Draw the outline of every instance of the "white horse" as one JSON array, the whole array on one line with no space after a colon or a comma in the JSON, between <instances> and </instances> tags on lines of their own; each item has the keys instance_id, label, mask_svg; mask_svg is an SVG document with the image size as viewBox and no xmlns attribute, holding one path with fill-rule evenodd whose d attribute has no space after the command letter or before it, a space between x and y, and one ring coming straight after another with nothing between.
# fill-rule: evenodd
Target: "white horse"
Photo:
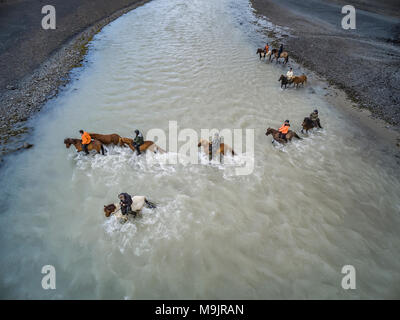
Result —
<instances>
[{"instance_id":1,"label":"white horse","mask_svg":"<svg viewBox=\"0 0 400 320\"><path fill-rule=\"evenodd\" d=\"M145 196L133 196L132 199L132 206L131 204L132 211L131 215L132 213L136 218L136 215L140 213L143 208L143 207L152 208L156 208L155 204L148 200L147 200ZM111 215L115 215L117 219L121 222L126 222L128 219L129 214L123 215L121 212L121 207L119 203L112 203L114 204L104 205L104 212L106 217L110 217Z\"/></svg>"}]
</instances>

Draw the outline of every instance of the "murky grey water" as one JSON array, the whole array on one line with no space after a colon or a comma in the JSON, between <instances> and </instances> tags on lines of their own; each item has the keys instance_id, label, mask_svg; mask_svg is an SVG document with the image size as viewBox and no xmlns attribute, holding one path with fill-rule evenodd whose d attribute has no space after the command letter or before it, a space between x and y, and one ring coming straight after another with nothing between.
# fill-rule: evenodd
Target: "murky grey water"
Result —
<instances>
[{"instance_id":1,"label":"murky grey water","mask_svg":"<svg viewBox=\"0 0 400 320\"><path fill-rule=\"evenodd\" d=\"M255 54L257 36L247 1L222 0L214 1L155 0L119 18L95 37L88 57L89 62L68 89L48 105L48 110L35 120L34 148L11 159L1 173L2 188L0 288L2 298L185 298L400 298L400 182L398 168L391 158L365 139L362 132L322 99L322 95L310 93L309 89L280 91L277 79L285 70L278 66L260 63ZM140 128L145 133L154 127L168 131L169 120L177 120L179 128L192 128L200 132L200 128L253 128L255 132L254 172L249 176L235 176L228 166L165 164L157 157L150 161L139 159L126 149L112 148L107 156L83 157L65 148L62 142L65 137L77 135L78 129L131 136L134 128ZM102 210L103 204L113 202L120 191L146 195L160 205L155 211L145 210L142 218L124 225L105 219ZM298 132L302 121L316 106L320 111L324 130L282 148L274 147L264 133L268 126L278 127L287 117ZM54 265L57 272L57 289L46 291L41 288L41 267L48 264ZM357 271L357 290L346 291L341 288L342 265L354 265Z\"/></svg>"}]
</instances>

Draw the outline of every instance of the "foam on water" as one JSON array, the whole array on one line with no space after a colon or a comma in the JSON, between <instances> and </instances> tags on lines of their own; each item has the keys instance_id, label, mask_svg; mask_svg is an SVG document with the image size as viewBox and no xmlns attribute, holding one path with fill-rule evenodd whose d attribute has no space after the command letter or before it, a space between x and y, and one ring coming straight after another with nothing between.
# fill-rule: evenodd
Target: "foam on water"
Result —
<instances>
[{"instance_id":1,"label":"foam on water","mask_svg":"<svg viewBox=\"0 0 400 320\"><path fill-rule=\"evenodd\" d=\"M287 68L274 64L260 62L254 52L266 39L256 32L261 27L271 27L254 16L247 1L226 0L214 1L154 0L116 20L97 34L90 46L87 65L73 74L75 80L31 122L35 127L34 148L10 158L0 174L2 183L0 224L1 262L0 295L4 298L104 298L121 299L188 298L398 298L400 294L400 191L399 167L382 146L373 144L341 113L323 99L323 89L315 85L312 78L305 88L281 90L277 79ZM117 133L130 138L137 127L145 133L154 127L168 131L170 120L177 121L179 130L190 127L200 134L200 129L253 128L255 136L254 156L246 148L236 157L225 156L223 165L200 152L199 164L193 165L186 161L170 164L176 157L185 161L185 156L174 152L137 156L128 148L108 147L106 156L77 154L73 148L67 150L62 142L65 137L78 137L78 129L102 133ZM117 195L124 191L134 195L144 195L157 204L155 210L145 209L140 217L121 225L114 217L104 218L103 205L117 201ZM274 143L265 133L268 127L278 127L286 119L290 119L293 129L299 133L302 120L316 107L319 111L324 129L312 132L284 146ZM347 292L341 288L341 267L347 264L355 265L357 272L357 290ZM41 267L47 264L55 265L57 273L57 291L46 291L41 288ZM254 170L251 175L237 176L234 169L254 160Z\"/></svg>"}]
</instances>

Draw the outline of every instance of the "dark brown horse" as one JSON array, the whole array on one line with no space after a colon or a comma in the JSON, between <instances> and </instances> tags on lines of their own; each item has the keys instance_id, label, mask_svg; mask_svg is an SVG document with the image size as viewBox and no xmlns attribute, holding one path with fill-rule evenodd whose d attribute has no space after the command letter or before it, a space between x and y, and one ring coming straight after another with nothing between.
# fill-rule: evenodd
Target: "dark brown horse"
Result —
<instances>
[{"instance_id":1,"label":"dark brown horse","mask_svg":"<svg viewBox=\"0 0 400 320\"><path fill-rule=\"evenodd\" d=\"M284 51L281 53L279 57L278 56L278 49L272 49L271 52L270 61L272 62L275 57L277 63L278 63L280 58L283 58L284 60L284 64L286 64L288 62L289 56L288 52ZM272 56L272 60L271 58Z\"/></svg>"},{"instance_id":2,"label":"dark brown horse","mask_svg":"<svg viewBox=\"0 0 400 320\"><path fill-rule=\"evenodd\" d=\"M305 129L307 134L308 132L308 131L314 128L321 128L322 130L322 127L320 123L319 118L314 122L309 117L305 117L302 124L303 129L301 131L303 134Z\"/></svg>"},{"instance_id":3,"label":"dark brown horse","mask_svg":"<svg viewBox=\"0 0 400 320\"><path fill-rule=\"evenodd\" d=\"M264 58L264 60L267 55L267 53L265 49L266 48L258 48L256 54L258 54L260 58L261 61L261 58Z\"/></svg>"},{"instance_id":4,"label":"dark brown horse","mask_svg":"<svg viewBox=\"0 0 400 320\"><path fill-rule=\"evenodd\" d=\"M279 131L269 127L266 132L265 134L268 136L268 135L272 134L273 139L278 142L282 144L284 144L292 140L293 136L294 137L298 139L302 139L293 131L289 130L287 134L286 135L286 140L280 137L280 133ZM272 142L274 142L273 140Z\"/></svg>"},{"instance_id":5,"label":"dark brown horse","mask_svg":"<svg viewBox=\"0 0 400 320\"><path fill-rule=\"evenodd\" d=\"M79 152L83 151L82 144L80 139L66 138L65 140L64 138L64 143L66 146L66 148L70 148L71 144L72 145L76 148L77 152ZM92 140L88 146L88 151L94 150L103 155L104 155L104 148L101 142L97 140Z\"/></svg>"},{"instance_id":6,"label":"dark brown horse","mask_svg":"<svg viewBox=\"0 0 400 320\"><path fill-rule=\"evenodd\" d=\"M89 133L92 139L98 140L104 145L109 145L111 144L123 146L122 142L121 141L121 137L117 134L105 134Z\"/></svg>"},{"instance_id":7,"label":"dark brown horse","mask_svg":"<svg viewBox=\"0 0 400 320\"><path fill-rule=\"evenodd\" d=\"M283 75L282 74L278 80L279 81L281 81L281 89L284 85L285 87L286 90L287 85L292 83L292 80L290 80L285 76Z\"/></svg>"},{"instance_id":8,"label":"dark brown horse","mask_svg":"<svg viewBox=\"0 0 400 320\"><path fill-rule=\"evenodd\" d=\"M291 83L294 83L297 88L299 84L302 84L304 87L304 85L307 81L307 79L306 75L302 74L301 76L297 76L293 77L293 80L292 78Z\"/></svg>"},{"instance_id":9,"label":"dark brown horse","mask_svg":"<svg viewBox=\"0 0 400 320\"><path fill-rule=\"evenodd\" d=\"M161 153L161 154L165 153L165 150L164 150L157 145L152 141L144 141L144 142L140 147L140 151L143 152L148 150L154 153ZM135 147L133 146L134 140L130 138L121 137L121 141L122 145L126 145L125 144L134 152L135 152Z\"/></svg>"}]
</instances>

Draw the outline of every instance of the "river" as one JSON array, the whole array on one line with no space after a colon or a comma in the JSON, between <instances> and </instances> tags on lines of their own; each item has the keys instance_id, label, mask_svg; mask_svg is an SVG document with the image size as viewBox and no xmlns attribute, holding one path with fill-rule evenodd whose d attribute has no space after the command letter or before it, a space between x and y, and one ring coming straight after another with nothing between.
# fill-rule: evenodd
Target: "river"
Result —
<instances>
[{"instance_id":1,"label":"river","mask_svg":"<svg viewBox=\"0 0 400 320\"><path fill-rule=\"evenodd\" d=\"M254 51L266 40L256 31L261 22L255 18L247 1L223 0L216 1L154 0L120 17L97 34L91 42L85 65L73 72L73 81L30 122L34 128L33 149L9 157L1 172L1 233L0 298L57 299L234 299L318 298L323 299L400 298L400 179L398 165L386 149L373 142L339 110L324 100L324 89L310 80L305 88L281 90L277 80L288 68L259 61ZM117 133L130 138L137 127L145 134L156 127L169 133L170 121L176 121L179 130L190 128L199 133L201 129L254 129L254 155L243 148L237 160L227 158L224 166L202 160L199 164L180 163L173 165L162 160L171 156L136 157L129 149L109 148L107 154L86 157L64 147L63 138L79 136L78 129L102 133ZM156 210L145 209L142 217L122 225L113 218L105 219L102 205L118 201L116 195L123 191L146 196L158 205ZM267 126L277 127L290 118L293 130L300 132L302 119L316 107L319 111L324 129L307 135L283 147L275 146L265 134ZM44 290L41 285L43 265L53 265L56 271L56 290ZM353 265L356 271L356 290L344 290L341 285L344 265ZM232 169L236 162L254 159L254 166L250 174L236 175Z\"/></svg>"}]
</instances>

